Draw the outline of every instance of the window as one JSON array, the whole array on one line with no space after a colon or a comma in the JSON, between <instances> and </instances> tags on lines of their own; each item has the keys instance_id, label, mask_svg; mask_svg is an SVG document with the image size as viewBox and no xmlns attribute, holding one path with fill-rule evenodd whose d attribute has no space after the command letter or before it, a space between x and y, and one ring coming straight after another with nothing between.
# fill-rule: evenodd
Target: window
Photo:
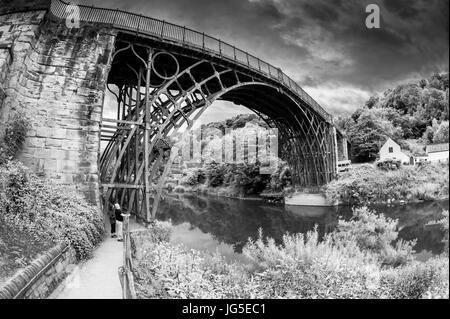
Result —
<instances>
[{"instance_id":1,"label":"window","mask_svg":"<svg viewBox=\"0 0 450 319\"><path fill-rule=\"evenodd\" d=\"M393 147L389 147L389 153L393 153Z\"/></svg>"}]
</instances>

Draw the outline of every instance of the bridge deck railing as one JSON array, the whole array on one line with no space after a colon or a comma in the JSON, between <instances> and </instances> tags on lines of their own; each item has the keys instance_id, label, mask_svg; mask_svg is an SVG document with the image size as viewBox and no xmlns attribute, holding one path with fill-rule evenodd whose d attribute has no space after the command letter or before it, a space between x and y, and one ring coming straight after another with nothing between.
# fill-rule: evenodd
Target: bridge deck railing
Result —
<instances>
[{"instance_id":1,"label":"bridge deck railing","mask_svg":"<svg viewBox=\"0 0 450 319\"><path fill-rule=\"evenodd\" d=\"M328 113L307 93L293 80L279 69L259 58L218 39L197 31L162 20L152 18L137 14L115 9L100 8L92 6L77 5L79 9L80 17L80 21L109 24L116 28L141 33L166 40L172 41L196 48L222 57L230 60L274 80L282 84L297 95L328 122L332 122L332 116ZM61 0L52 0L51 5L51 12L56 16L62 18L66 18L68 13L66 11L69 4Z\"/></svg>"}]
</instances>

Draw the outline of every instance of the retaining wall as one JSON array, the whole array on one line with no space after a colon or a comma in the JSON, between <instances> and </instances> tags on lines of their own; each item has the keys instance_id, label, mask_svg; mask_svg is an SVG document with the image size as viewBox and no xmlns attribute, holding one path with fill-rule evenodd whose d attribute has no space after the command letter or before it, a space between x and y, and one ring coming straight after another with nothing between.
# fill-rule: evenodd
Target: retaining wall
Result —
<instances>
[{"instance_id":1,"label":"retaining wall","mask_svg":"<svg viewBox=\"0 0 450 319\"><path fill-rule=\"evenodd\" d=\"M0 299L43 299L48 297L58 285L68 275L68 265L76 263L76 255L74 250L67 245L63 244L59 244L42 255L35 260L27 267L20 271L3 285L0 288Z\"/></svg>"}]
</instances>

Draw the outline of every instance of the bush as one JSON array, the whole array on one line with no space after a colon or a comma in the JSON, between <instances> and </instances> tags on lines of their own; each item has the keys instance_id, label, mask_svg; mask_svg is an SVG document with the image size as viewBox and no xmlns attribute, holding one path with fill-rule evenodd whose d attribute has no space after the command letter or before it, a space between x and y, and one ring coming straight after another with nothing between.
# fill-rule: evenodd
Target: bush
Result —
<instances>
[{"instance_id":1,"label":"bush","mask_svg":"<svg viewBox=\"0 0 450 319\"><path fill-rule=\"evenodd\" d=\"M182 170L184 175L179 182L181 186L189 187L198 191L207 188L221 188L218 192L235 196L239 196L259 194L264 190L271 186L271 178L275 187L281 187L286 184L289 179L290 173L288 168L284 166L278 171L278 175L271 176L264 174L260 174L260 163L256 163L250 164L246 163L234 164L209 162L211 163L204 164L203 168L187 169Z\"/></svg>"},{"instance_id":2,"label":"bush","mask_svg":"<svg viewBox=\"0 0 450 319\"><path fill-rule=\"evenodd\" d=\"M206 179L205 175L202 169L192 168L194 169L187 169L183 170L183 175L185 175L181 178L180 183L182 185L191 186L195 186L203 183Z\"/></svg>"},{"instance_id":3,"label":"bush","mask_svg":"<svg viewBox=\"0 0 450 319\"><path fill-rule=\"evenodd\" d=\"M448 198L449 192L448 178L449 176L448 164L429 164L431 165L413 167L407 166L395 171L388 171L380 170L370 165L360 165L347 172L340 174L339 178L326 185L324 188L326 194L330 201L337 201L341 204L348 205L366 205L378 203L383 203L402 200L406 201L440 199Z\"/></svg>"},{"instance_id":4,"label":"bush","mask_svg":"<svg viewBox=\"0 0 450 319\"><path fill-rule=\"evenodd\" d=\"M141 254L135 254L134 270L136 290L140 298L314 298L448 298L448 258L438 257L421 264L405 257L404 263L397 264L384 262L383 253L387 247L395 249L393 242L397 237L395 221L376 216L366 209L355 211L355 219L352 223L342 224L339 229L320 240L317 228L305 234L286 234L281 245L277 245L273 239L263 237L261 231L258 239L247 243L243 251L249 260L249 264L228 263L218 253L214 254L192 250L180 245L173 246L159 236L155 236L156 240L143 242L137 249Z\"/></svg>"},{"instance_id":5,"label":"bush","mask_svg":"<svg viewBox=\"0 0 450 319\"><path fill-rule=\"evenodd\" d=\"M388 171L391 170L397 170L401 168L402 164L400 160L388 159L383 159L385 160L380 160L376 162L376 167L382 170Z\"/></svg>"},{"instance_id":6,"label":"bush","mask_svg":"<svg viewBox=\"0 0 450 319\"><path fill-rule=\"evenodd\" d=\"M389 298L398 299L440 298L449 298L448 285L448 278L449 264L442 259L432 259L424 263L417 262L413 264L394 269L385 270L381 273L380 284L387 288Z\"/></svg>"},{"instance_id":7,"label":"bush","mask_svg":"<svg viewBox=\"0 0 450 319\"><path fill-rule=\"evenodd\" d=\"M8 225L8 223L0 213L0 286L3 281L10 277L19 269L27 265L37 257L41 253L52 247L50 244L41 238L36 238L28 232L20 231L17 229Z\"/></svg>"},{"instance_id":8,"label":"bush","mask_svg":"<svg viewBox=\"0 0 450 319\"><path fill-rule=\"evenodd\" d=\"M369 274L379 268L375 258L359 249L355 242L350 242L345 245L336 242L328 235L320 242L317 229L306 234L284 235L282 245L276 245L272 239L268 239L266 244L261 235L257 241L248 243L244 249L244 254L252 260L257 271L254 273L259 287L258 297L263 298L366 298L372 296L367 286Z\"/></svg>"},{"instance_id":9,"label":"bush","mask_svg":"<svg viewBox=\"0 0 450 319\"><path fill-rule=\"evenodd\" d=\"M25 140L27 132L30 127L30 122L28 118L22 113L18 112L11 113L11 115L5 127L2 138L0 140L0 165L5 164L9 160L11 160L15 158L17 154L21 149Z\"/></svg>"},{"instance_id":10,"label":"bush","mask_svg":"<svg viewBox=\"0 0 450 319\"><path fill-rule=\"evenodd\" d=\"M242 285L246 285L246 274L242 266L235 264L229 265L219 254L210 254L188 249L181 245L171 245L168 241L167 233L170 226L166 223L157 222L149 231L150 234L145 235L145 240L139 240L139 247L133 255L136 260L133 269L138 297L143 298L214 298L249 297L247 289L243 289Z\"/></svg>"},{"instance_id":11,"label":"bush","mask_svg":"<svg viewBox=\"0 0 450 319\"><path fill-rule=\"evenodd\" d=\"M96 208L90 205L73 189L55 183L49 180L42 179L31 173L19 162L9 162L0 167L0 216L11 227L20 231L30 233L34 238L53 243L62 242L68 242L74 247L78 259L82 260L90 257L94 246L103 239L104 229L103 221Z\"/></svg>"},{"instance_id":12,"label":"bush","mask_svg":"<svg viewBox=\"0 0 450 319\"><path fill-rule=\"evenodd\" d=\"M397 225L398 221L388 218L381 214L377 214L365 207L354 209L353 214L353 218L349 221L340 220L336 230L333 234L334 240L344 243L351 241L355 241L359 248L364 251L368 251L378 256L382 264L396 267L407 263L412 260L413 248L417 242L398 240L398 236Z\"/></svg>"}]
</instances>

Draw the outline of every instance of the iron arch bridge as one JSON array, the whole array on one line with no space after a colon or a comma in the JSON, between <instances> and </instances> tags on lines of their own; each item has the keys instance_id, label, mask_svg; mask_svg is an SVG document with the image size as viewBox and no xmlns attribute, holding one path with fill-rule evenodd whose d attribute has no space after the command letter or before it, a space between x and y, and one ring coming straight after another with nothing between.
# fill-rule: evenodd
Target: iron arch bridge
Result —
<instances>
[{"instance_id":1,"label":"iron arch bridge","mask_svg":"<svg viewBox=\"0 0 450 319\"><path fill-rule=\"evenodd\" d=\"M117 117L113 119L102 118L101 138L108 143L100 159L100 179L106 201L115 196L125 208L148 221L155 217L163 183L175 151L170 149L169 136L177 133L184 124L190 129L198 118L215 100L223 100L247 107L263 118L270 126L278 129L281 152L292 169L293 183L307 187L324 185L336 177L337 165L337 134L331 116L296 83L279 69L236 47L199 32L163 21L123 11L84 6L78 6L81 22L108 24L118 31L112 63L108 79L108 86L117 98ZM68 4L59 0L52 0L50 12L56 17L67 18Z\"/></svg>"}]
</instances>

